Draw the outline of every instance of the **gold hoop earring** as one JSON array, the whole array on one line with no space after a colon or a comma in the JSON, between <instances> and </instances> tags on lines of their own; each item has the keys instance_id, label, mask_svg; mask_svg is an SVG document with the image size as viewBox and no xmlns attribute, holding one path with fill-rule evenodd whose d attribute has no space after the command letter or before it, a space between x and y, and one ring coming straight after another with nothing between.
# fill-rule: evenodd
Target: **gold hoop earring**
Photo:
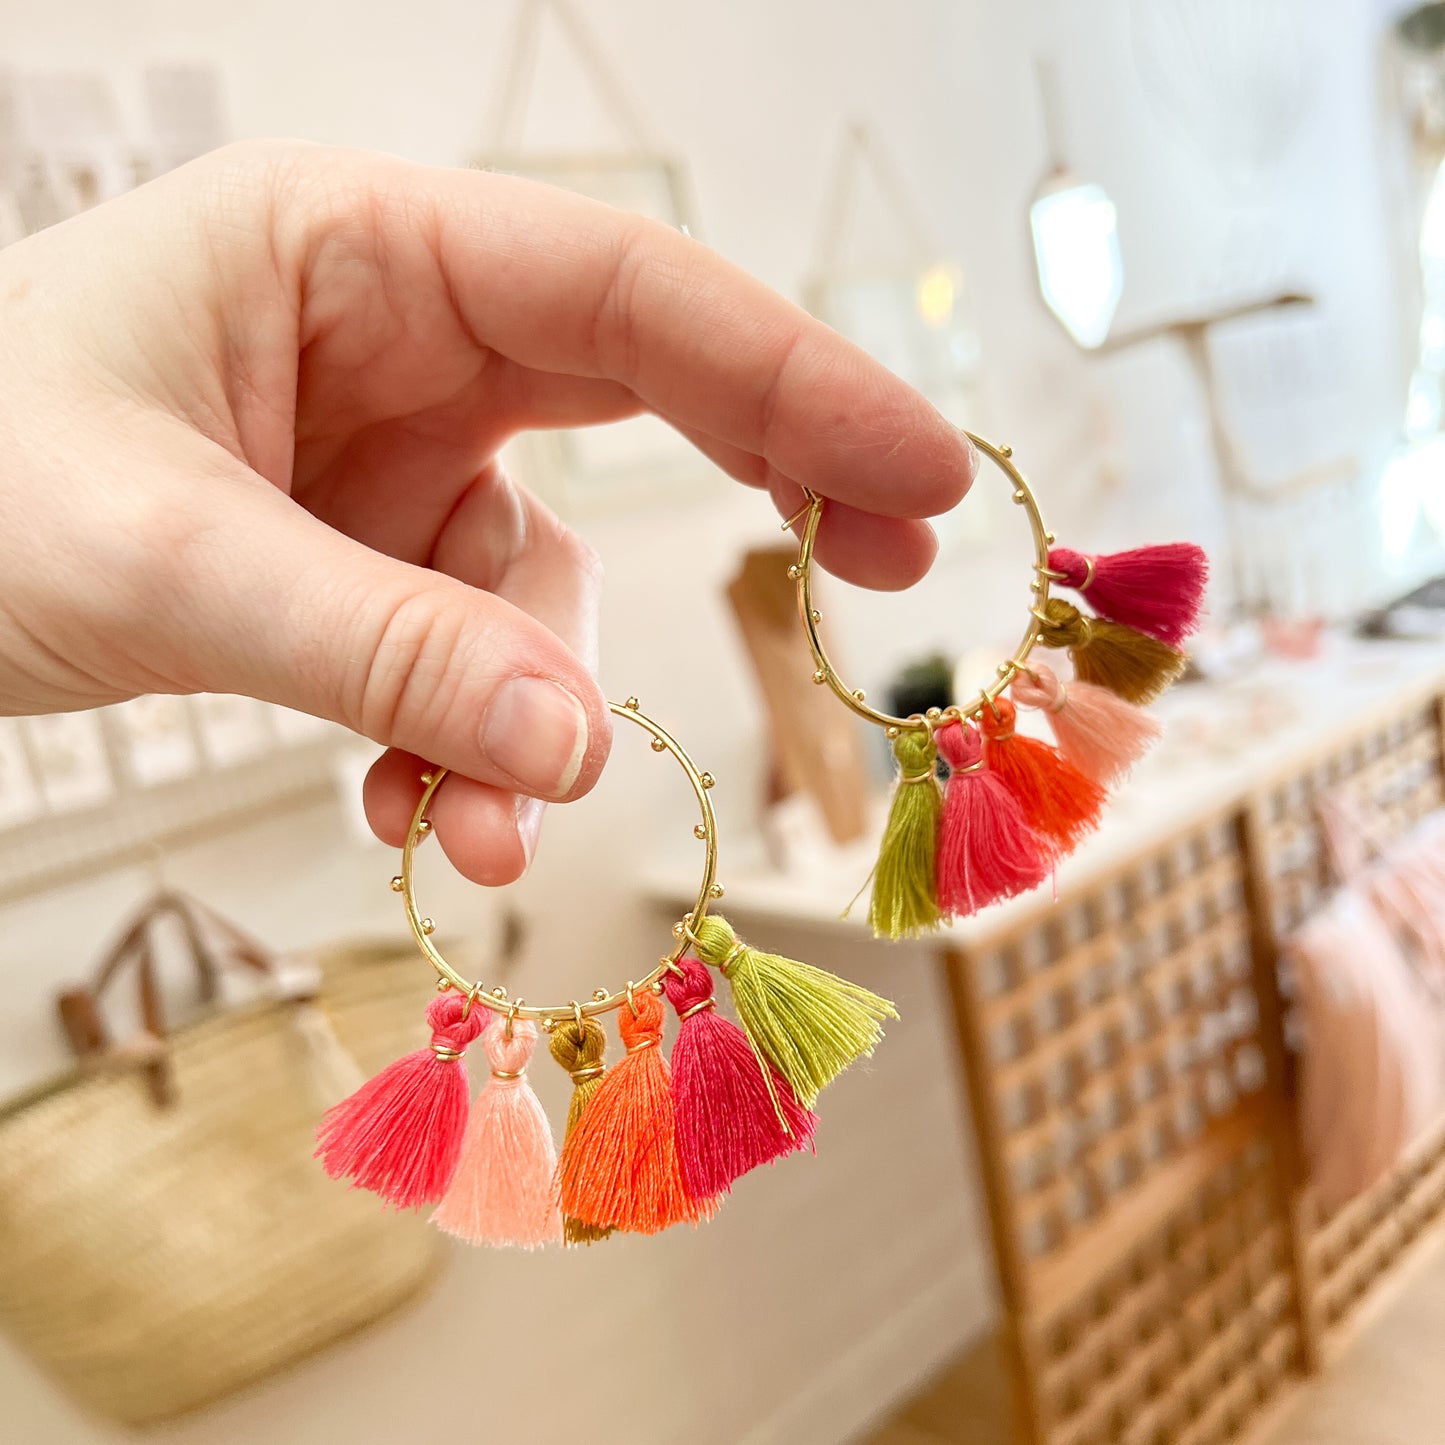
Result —
<instances>
[{"instance_id":1,"label":"gold hoop earring","mask_svg":"<svg viewBox=\"0 0 1445 1445\"><path fill-rule=\"evenodd\" d=\"M1023 634L1014 650L970 700L904 717L881 711L842 679L825 646L813 593L814 553L827 499L809 491L805 507L784 525L786 531L803 520L798 559L789 569L814 666L813 682L829 688L850 711L887 732L900 771L873 878L869 918L876 936L912 937L1037 886L1098 822L1107 787L1126 772L1159 735L1158 725L1136 709L1159 695L1185 668L1179 645L1197 627L1209 567L1202 550L1190 543L1175 543L1091 556L1058 546L1012 449L967 432L978 451L1003 473L1028 521L1034 550ZM1055 735L1057 748L1015 731L1015 702L1044 710ZM1039 645L1068 651L1075 672L1067 691L1048 667L1028 660ZM1098 615L1089 616L1050 591L1059 584L1087 594ZM950 778L946 794L938 778L940 757Z\"/></svg>"},{"instance_id":2,"label":"gold hoop earring","mask_svg":"<svg viewBox=\"0 0 1445 1445\"><path fill-rule=\"evenodd\" d=\"M323 1167L405 1208L440 1202L434 1220L473 1242L539 1245L556 1238L589 1243L617 1229L645 1232L709 1217L738 1174L803 1147L813 1135L811 1106L826 1083L881 1040L883 1020L898 1017L888 1001L819 969L746 946L711 908L722 896L713 775L699 768L673 735L630 699L608 709L648 733L653 751L671 756L687 777L700 813L692 833L705 850L696 902L672 928L673 945L641 980L597 989L590 1000L534 1005L462 976L436 943L437 922L422 910L416 895L416 851L433 830L429 809L449 772L428 767L402 851L401 870L392 880L419 950L437 974L439 994L426 1011L434 1035L430 1047L399 1060L327 1114L318 1132ZM561 1159L523 1074L539 1028L551 1035L550 1048L575 1083ZM468 1120L465 1050L484 1029L492 1073ZM664 993L681 1019L673 1056L684 1055L676 1088L661 1050ZM709 964L728 979L741 1029L713 1009L711 976ZM614 1012L627 1053L607 1069L600 1016ZM508 1169L493 1168L499 1148L512 1151Z\"/></svg>"}]
</instances>

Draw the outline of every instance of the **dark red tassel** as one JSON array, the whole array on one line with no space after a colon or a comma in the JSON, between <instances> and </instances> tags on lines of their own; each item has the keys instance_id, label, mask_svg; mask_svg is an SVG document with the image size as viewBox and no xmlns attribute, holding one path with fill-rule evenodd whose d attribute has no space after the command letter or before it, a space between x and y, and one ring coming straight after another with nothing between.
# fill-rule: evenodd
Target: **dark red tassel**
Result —
<instances>
[{"instance_id":1,"label":"dark red tassel","mask_svg":"<svg viewBox=\"0 0 1445 1445\"><path fill-rule=\"evenodd\" d=\"M1091 557L1068 548L1054 547L1048 555L1049 568L1063 574L1063 585L1080 592L1098 615L1146 633L1176 648L1197 628L1208 578L1208 558L1202 549L1193 543L1169 543Z\"/></svg>"},{"instance_id":2,"label":"dark red tassel","mask_svg":"<svg viewBox=\"0 0 1445 1445\"><path fill-rule=\"evenodd\" d=\"M1098 823L1106 798L1105 790L1062 757L1055 747L1036 739L1015 733L1016 708L1008 698L1001 696L979 714L986 743L984 756L987 764L1019 802L1024 818L1033 831L1054 844L1057 852L1067 853Z\"/></svg>"},{"instance_id":3,"label":"dark red tassel","mask_svg":"<svg viewBox=\"0 0 1445 1445\"><path fill-rule=\"evenodd\" d=\"M325 1114L317 1130L318 1147L315 1154L331 1178L350 1178L356 1186L373 1191L398 1208L415 1208L439 1201L451 1182L459 1158L470 1105L468 1080L462 1054L488 1021L485 1007L469 1007L466 998L450 992L430 1001L426 1015L433 1032L431 1044L394 1062Z\"/></svg>"},{"instance_id":4,"label":"dark red tassel","mask_svg":"<svg viewBox=\"0 0 1445 1445\"><path fill-rule=\"evenodd\" d=\"M754 1168L811 1145L817 1121L813 1113L798 1102L791 1087L776 1069L756 1055L742 1028L717 1013L711 976L705 965L690 956L679 961L680 974L669 972L663 977L664 990L679 1016L679 1031L671 1056L679 1160L687 1193L694 1199L709 1200L730 1189L732 1182Z\"/></svg>"},{"instance_id":5,"label":"dark red tassel","mask_svg":"<svg viewBox=\"0 0 1445 1445\"><path fill-rule=\"evenodd\" d=\"M1054 849L1030 830L1017 798L997 775L984 764L982 740L976 728L953 721L935 732L938 750L951 769L943 805L937 868L939 905L948 916L967 916L990 904L1030 890L1049 876Z\"/></svg>"}]
</instances>

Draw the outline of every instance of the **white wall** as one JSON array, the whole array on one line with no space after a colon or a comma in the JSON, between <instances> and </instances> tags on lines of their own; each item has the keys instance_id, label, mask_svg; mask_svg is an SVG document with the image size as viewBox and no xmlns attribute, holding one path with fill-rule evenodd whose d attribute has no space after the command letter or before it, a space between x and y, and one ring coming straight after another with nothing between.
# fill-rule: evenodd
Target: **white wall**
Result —
<instances>
[{"instance_id":1,"label":"white wall","mask_svg":"<svg viewBox=\"0 0 1445 1445\"><path fill-rule=\"evenodd\" d=\"M795 293L809 269L819 206L845 115L875 120L938 236L963 260L977 298L992 415L1039 483L1058 531L1095 546L1179 532L1218 545L1223 526L1195 395L1167 347L1086 366L1043 312L1034 293L1024 211L1044 161L1030 52L1048 36L1061 64L1073 165L1107 185L1119 203L1128 281L1121 325L1283 279L1315 290L1327 309L1353 408L1341 426L1365 450L1379 450L1399 391L1369 130L1371 61L1365 0L1340 0L1311 44L1304 114L1264 190L1230 189L1160 117L1136 72L1126 0L1046 5L929 0L886 6L855 0L614 0L587 7L600 39L633 84L659 136L691 160L706 240L777 287ZM960 1341L985 1316L976 1218L936 977L917 955L860 947L832 961L897 994L908 1008L876 1068L830 1093L822 1159L751 1180L721 1221L704 1232L544 1261L472 1255L459 1265L438 1302L257 1398L167 1436L185 1445L255 1436L294 1445L478 1432L526 1441L828 1441ZM106 67L133 102L138 68L155 58L214 60L225 69L236 134L302 135L454 164L474 151L494 92L512 7L494 3L259 0L233 7L190 0L0 0L0 61L24 67ZM759 497L733 490L696 503L586 525L609 569L602 678L613 696L637 692L717 775L725 830L745 830L762 767L758 708L719 594L743 544L776 539L775 523ZM684 788L627 737L599 797L552 823L533 877L518 888L535 924L520 992L558 994L645 969L658 950L658 924L630 892L638 863L691 824ZM971 639L1000 642L1015 629L990 600L1020 584L1023 537L992 551L957 553L908 599L832 598L859 681L873 686L901 655ZM11 1003L0 1038L38 1069L48 976L36 967L44 919L34 908L0 928L0 977ZM16 1440L105 1441L0 1354L0 1392L24 1424ZM287 874L286 852L245 845L250 875L214 857L176 862L239 911ZM547 57L531 136L576 147L594 121ZM120 885L70 899L65 974L94 950L114 919ZM316 918L251 909L279 942L316 929ZM1121 471L1100 479L1093 454L1111 431L1121 439ZM363 849L349 865L385 880L386 858ZM626 1373L630 1360L659 1370L656 1383ZM305 823L320 848L333 818ZM562 888L576 889L581 909L558 908Z\"/></svg>"}]
</instances>

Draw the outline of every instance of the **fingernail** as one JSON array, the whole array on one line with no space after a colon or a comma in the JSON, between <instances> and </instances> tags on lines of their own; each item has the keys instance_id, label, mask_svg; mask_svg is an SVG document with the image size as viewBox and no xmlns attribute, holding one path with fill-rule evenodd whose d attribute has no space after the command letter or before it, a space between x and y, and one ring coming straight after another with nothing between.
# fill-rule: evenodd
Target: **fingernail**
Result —
<instances>
[{"instance_id":1,"label":"fingernail","mask_svg":"<svg viewBox=\"0 0 1445 1445\"><path fill-rule=\"evenodd\" d=\"M970 461L970 469L973 474L977 473L982 463L982 458L980 450L966 431L960 429L960 433L965 444Z\"/></svg>"},{"instance_id":2,"label":"fingernail","mask_svg":"<svg viewBox=\"0 0 1445 1445\"><path fill-rule=\"evenodd\" d=\"M523 848L527 866L531 865L539 841L543 818L547 804L543 800L523 795L517 795L515 817L518 836Z\"/></svg>"},{"instance_id":3,"label":"fingernail","mask_svg":"<svg viewBox=\"0 0 1445 1445\"><path fill-rule=\"evenodd\" d=\"M529 676L511 679L495 694L482 722L481 745L490 763L524 790L544 797L559 798L569 791L579 775L588 740L588 719L579 701L563 687L547 679Z\"/></svg>"}]
</instances>

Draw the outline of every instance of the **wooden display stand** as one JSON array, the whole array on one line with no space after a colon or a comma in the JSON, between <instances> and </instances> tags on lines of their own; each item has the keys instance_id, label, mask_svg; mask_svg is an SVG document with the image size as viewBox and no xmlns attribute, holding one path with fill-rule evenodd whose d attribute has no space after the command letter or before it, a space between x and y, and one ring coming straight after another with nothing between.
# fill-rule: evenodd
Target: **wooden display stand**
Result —
<instances>
[{"instance_id":1,"label":"wooden display stand","mask_svg":"<svg viewBox=\"0 0 1445 1445\"><path fill-rule=\"evenodd\" d=\"M1017 1441L1029 1445L1225 1445L1248 1436L1296 1382L1326 1363L1445 1215L1445 1122L1388 1179L1331 1217L1319 1217L1300 1181L1286 1028L1289 1003L1279 984L1280 940L1331 888L1313 805L1322 792L1344 787L1401 832L1441 805L1445 789L1445 696L1437 679L1358 719L1170 836L1041 906L940 950L950 985L1001 1287Z\"/></svg>"},{"instance_id":2,"label":"wooden display stand","mask_svg":"<svg viewBox=\"0 0 1445 1445\"><path fill-rule=\"evenodd\" d=\"M811 660L797 622L795 586L786 574L795 547L750 549L726 592L755 673L770 720L769 744L773 749L769 804L800 790L812 796L835 844L861 839L867 822L868 778L857 722L811 681Z\"/></svg>"}]
</instances>

